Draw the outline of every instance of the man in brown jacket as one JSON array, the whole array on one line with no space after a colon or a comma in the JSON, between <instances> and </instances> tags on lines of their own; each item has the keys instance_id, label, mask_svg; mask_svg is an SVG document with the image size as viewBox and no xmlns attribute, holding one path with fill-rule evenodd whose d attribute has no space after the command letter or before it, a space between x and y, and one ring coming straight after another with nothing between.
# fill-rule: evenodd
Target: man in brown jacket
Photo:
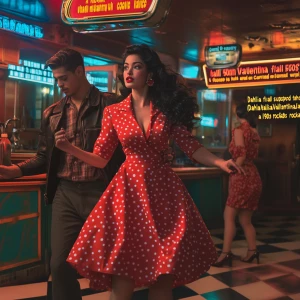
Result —
<instances>
[{"instance_id":1,"label":"man in brown jacket","mask_svg":"<svg viewBox=\"0 0 300 300\"><path fill-rule=\"evenodd\" d=\"M80 53L67 47L58 52L46 62L46 66L51 68L55 79L59 87L67 96L44 110L39 139L37 154L32 158L16 165L10 166L0 166L0 179L9 179L22 176L47 173L47 183L45 197L46 203L52 203L51 254L52 295L54 300L76 300L81 299L81 293L76 271L65 261L77 237L84 222L99 199L105 188L123 162L125 157L120 145L115 152L113 157L105 169L98 169L88 165L74 157L56 148L54 142L54 133L64 127L69 141L76 146L92 153L94 144L100 132L103 112L104 107L117 102L114 94L100 92L97 88L89 83L86 77L83 59Z\"/></svg>"}]
</instances>

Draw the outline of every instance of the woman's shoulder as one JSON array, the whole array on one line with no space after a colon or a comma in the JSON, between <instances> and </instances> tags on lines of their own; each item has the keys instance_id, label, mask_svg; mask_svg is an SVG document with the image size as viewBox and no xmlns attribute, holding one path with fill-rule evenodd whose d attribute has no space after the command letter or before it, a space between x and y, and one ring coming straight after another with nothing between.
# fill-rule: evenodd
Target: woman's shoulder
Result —
<instances>
[{"instance_id":1,"label":"woman's shoulder","mask_svg":"<svg viewBox=\"0 0 300 300\"><path fill-rule=\"evenodd\" d=\"M237 131L235 130L241 131L245 134L246 133L253 132L252 129L252 128L248 122L245 122L241 123L233 130Z\"/></svg>"},{"instance_id":2,"label":"woman's shoulder","mask_svg":"<svg viewBox=\"0 0 300 300\"><path fill-rule=\"evenodd\" d=\"M240 125L238 125L238 126L233 128L231 131L233 136L236 134L239 134L240 132L244 132L243 131Z\"/></svg>"},{"instance_id":3,"label":"woman's shoulder","mask_svg":"<svg viewBox=\"0 0 300 300\"><path fill-rule=\"evenodd\" d=\"M244 138L248 136L250 133L251 135L251 130L249 126L248 126L244 123L242 123L240 124L232 130L232 137L236 138L240 137L244 137Z\"/></svg>"},{"instance_id":4,"label":"woman's shoulder","mask_svg":"<svg viewBox=\"0 0 300 300\"><path fill-rule=\"evenodd\" d=\"M236 127L237 129L246 130L250 128L250 124L247 122L243 122L241 123Z\"/></svg>"},{"instance_id":5,"label":"woman's shoulder","mask_svg":"<svg viewBox=\"0 0 300 300\"><path fill-rule=\"evenodd\" d=\"M252 140L258 140L260 139L259 134L256 128L251 127L249 123L245 122L246 123L242 123L238 128L242 131L245 138L248 138Z\"/></svg>"},{"instance_id":6,"label":"woman's shoulder","mask_svg":"<svg viewBox=\"0 0 300 300\"><path fill-rule=\"evenodd\" d=\"M234 128L232 132L233 136L235 139L243 136L244 134L244 132L241 128L237 127L235 128Z\"/></svg>"}]
</instances>

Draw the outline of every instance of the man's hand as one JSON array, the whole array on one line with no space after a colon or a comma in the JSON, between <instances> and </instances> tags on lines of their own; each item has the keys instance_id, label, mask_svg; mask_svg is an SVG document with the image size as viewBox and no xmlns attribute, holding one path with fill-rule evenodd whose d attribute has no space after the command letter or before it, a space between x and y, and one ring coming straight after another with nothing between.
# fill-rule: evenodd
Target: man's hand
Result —
<instances>
[{"instance_id":1,"label":"man's hand","mask_svg":"<svg viewBox=\"0 0 300 300\"><path fill-rule=\"evenodd\" d=\"M22 176L22 173L19 167L15 165L9 166L0 165L0 180L6 180Z\"/></svg>"},{"instance_id":2,"label":"man's hand","mask_svg":"<svg viewBox=\"0 0 300 300\"><path fill-rule=\"evenodd\" d=\"M66 136L65 131L63 128L60 128L62 129L55 133L55 146L59 149L63 151L68 153L68 152L72 146L70 142L68 140Z\"/></svg>"}]
</instances>

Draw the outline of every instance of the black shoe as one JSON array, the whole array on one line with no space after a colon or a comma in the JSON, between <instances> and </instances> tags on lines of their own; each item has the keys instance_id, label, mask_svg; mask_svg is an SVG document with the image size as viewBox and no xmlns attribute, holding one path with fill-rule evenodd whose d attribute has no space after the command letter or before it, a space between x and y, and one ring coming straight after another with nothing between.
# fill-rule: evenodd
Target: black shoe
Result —
<instances>
[{"instance_id":1,"label":"black shoe","mask_svg":"<svg viewBox=\"0 0 300 300\"><path fill-rule=\"evenodd\" d=\"M226 264L228 264L229 267L232 267L232 262L233 254L230 252L221 252L221 254L226 254L226 256L220 261L216 262L211 266L218 267L222 267Z\"/></svg>"},{"instance_id":2,"label":"black shoe","mask_svg":"<svg viewBox=\"0 0 300 300\"><path fill-rule=\"evenodd\" d=\"M258 250L257 249L253 249L253 250L248 249L248 252L255 252L247 259L241 259L242 262L251 263L252 263L252 262L256 257L257 264L259 264L259 254L260 254Z\"/></svg>"}]
</instances>

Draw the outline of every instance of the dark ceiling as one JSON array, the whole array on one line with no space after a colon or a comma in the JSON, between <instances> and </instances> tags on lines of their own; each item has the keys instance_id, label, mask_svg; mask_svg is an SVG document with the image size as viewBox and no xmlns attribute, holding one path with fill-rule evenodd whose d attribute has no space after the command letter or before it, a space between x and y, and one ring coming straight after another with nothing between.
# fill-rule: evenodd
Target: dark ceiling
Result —
<instances>
[{"instance_id":1,"label":"dark ceiling","mask_svg":"<svg viewBox=\"0 0 300 300\"><path fill-rule=\"evenodd\" d=\"M248 1L234 0L211 0L207 1L195 0L173 0L169 14L164 24L160 28L143 29L128 31L93 33L80 37L84 34L76 34L76 39L86 40L91 35L99 42L99 48L109 46L113 55L118 54L126 45L134 43L146 43L160 52L193 61L203 61L204 47L208 45L238 43L242 45L244 58L255 59L276 58L298 56L300 52L300 0L252 0ZM61 0L44 0L51 23L62 23L60 16Z\"/></svg>"}]
</instances>

